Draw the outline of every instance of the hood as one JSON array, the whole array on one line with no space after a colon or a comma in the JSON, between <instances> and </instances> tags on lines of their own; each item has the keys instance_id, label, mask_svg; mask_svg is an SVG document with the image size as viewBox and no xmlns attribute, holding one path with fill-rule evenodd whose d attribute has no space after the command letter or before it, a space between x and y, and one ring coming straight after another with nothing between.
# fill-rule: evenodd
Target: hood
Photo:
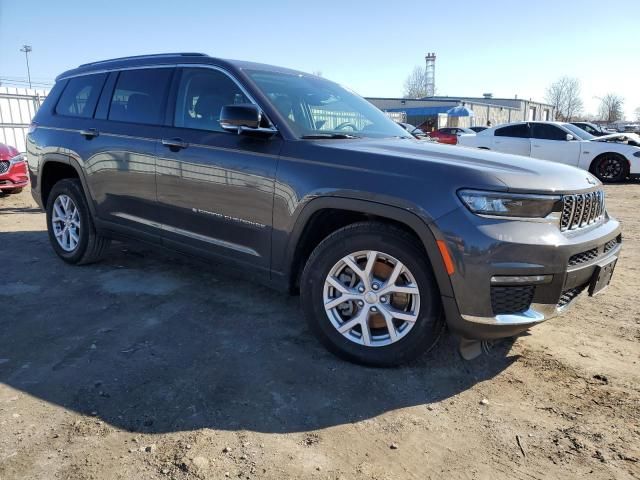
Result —
<instances>
[{"instance_id":1,"label":"hood","mask_svg":"<svg viewBox=\"0 0 640 480\"><path fill-rule=\"evenodd\" d=\"M631 140L635 142L640 143L640 135L633 133L616 133L612 134L605 135L588 140L597 142L617 140L622 142L626 141Z\"/></svg>"},{"instance_id":2,"label":"hood","mask_svg":"<svg viewBox=\"0 0 640 480\"><path fill-rule=\"evenodd\" d=\"M367 167L388 171L393 170L397 174L433 176L442 175L449 179L459 180L460 185L456 188L483 186L519 192L546 193L566 193L595 188L600 182L594 176L583 170L574 167L553 162L525 157L482 150L470 147L446 145L407 139L360 139L356 140L321 140L323 146L374 155L378 158L378 162L368 161Z\"/></svg>"},{"instance_id":3,"label":"hood","mask_svg":"<svg viewBox=\"0 0 640 480\"><path fill-rule=\"evenodd\" d=\"M18 150L11 146L0 143L0 160L8 160L14 157L19 154Z\"/></svg>"}]
</instances>

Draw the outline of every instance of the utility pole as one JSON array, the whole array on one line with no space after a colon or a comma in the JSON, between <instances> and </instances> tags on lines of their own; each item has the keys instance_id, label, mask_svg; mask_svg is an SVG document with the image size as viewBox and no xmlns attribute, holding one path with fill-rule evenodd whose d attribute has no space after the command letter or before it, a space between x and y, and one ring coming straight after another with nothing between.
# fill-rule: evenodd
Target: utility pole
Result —
<instances>
[{"instance_id":1,"label":"utility pole","mask_svg":"<svg viewBox=\"0 0 640 480\"><path fill-rule=\"evenodd\" d=\"M32 50L32 47L29 45L23 45L23 48L20 49L20 51L25 53L28 77L29 86L30 90L32 87L30 73L29 58L29 54Z\"/></svg>"}]
</instances>

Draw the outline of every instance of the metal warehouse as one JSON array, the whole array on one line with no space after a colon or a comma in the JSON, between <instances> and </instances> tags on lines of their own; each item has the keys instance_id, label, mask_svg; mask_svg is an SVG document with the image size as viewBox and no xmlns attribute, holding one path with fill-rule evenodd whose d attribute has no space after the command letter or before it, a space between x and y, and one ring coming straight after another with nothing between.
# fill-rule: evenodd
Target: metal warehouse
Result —
<instances>
[{"instance_id":1,"label":"metal warehouse","mask_svg":"<svg viewBox=\"0 0 640 480\"><path fill-rule=\"evenodd\" d=\"M436 96L418 99L370 97L366 99L395 119L405 121L414 125L420 125L427 131L446 126L458 126L462 127L479 126L486 126L489 122L493 125L517 121L530 120L554 120L556 112L552 105L530 100L494 98L489 93L482 97L464 97Z\"/></svg>"}]
</instances>

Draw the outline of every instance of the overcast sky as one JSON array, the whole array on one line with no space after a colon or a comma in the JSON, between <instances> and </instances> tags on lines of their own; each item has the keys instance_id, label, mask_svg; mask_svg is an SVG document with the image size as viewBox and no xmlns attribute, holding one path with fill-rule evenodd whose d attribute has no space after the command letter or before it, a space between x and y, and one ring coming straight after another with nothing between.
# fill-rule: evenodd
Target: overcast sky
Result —
<instances>
[{"instance_id":1,"label":"overcast sky","mask_svg":"<svg viewBox=\"0 0 640 480\"><path fill-rule=\"evenodd\" d=\"M307 71L320 71L326 77L347 86L364 96L402 96L404 79L415 65L423 65L425 52L436 52L436 85L439 95L477 96L490 91L494 96L544 99L545 88L563 74L580 78L586 113L597 113L598 97L611 92L623 96L628 119L640 104L640 31L638 27L639 0L618 0L608 3L601 0L470 1L444 2L341 1L323 0L307 5L302 1L259 0L228 1L208 0L176 2L117 0L107 2L16 0L0 0L0 77L26 78L25 58L19 50L24 43L32 44L31 67L33 80L50 82L61 72L85 62L113 57L156 52L197 51L221 57L259 61Z\"/></svg>"}]
</instances>

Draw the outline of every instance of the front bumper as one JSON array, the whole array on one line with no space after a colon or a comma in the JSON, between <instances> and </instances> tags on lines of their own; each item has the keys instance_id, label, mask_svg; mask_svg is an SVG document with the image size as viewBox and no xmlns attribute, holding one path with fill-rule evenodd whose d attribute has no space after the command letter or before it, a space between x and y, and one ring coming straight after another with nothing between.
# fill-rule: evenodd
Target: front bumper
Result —
<instances>
[{"instance_id":1,"label":"front bumper","mask_svg":"<svg viewBox=\"0 0 640 480\"><path fill-rule=\"evenodd\" d=\"M27 171L27 167L25 162L19 162L11 166L7 172L0 175L0 190L11 190L26 187L29 183L29 177Z\"/></svg>"},{"instance_id":2,"label":"front bumper","mask_svg":"<svg viewBox=\"0 0 640 480\"><path fill-rule=\"evenodd\" d=\"M485 219L460 209L438 221L438 228L447 243L455 264L455 273L450 277L454 296L442 298L449 328L463 337L473 339L492 339L516 335L565 311L578 296L586 292L598 266L616 259L620 254L622 237L619 223L608 215L602 224L569 234L561 233L557 227L544 223ZM509 302L496 301L496 286L491 283L492 276L545 276L547 282L525 285L529 297L524 300L526 307L509 310ZM519 288L518 295L522 293L523 285L512 285Z\"/></svg>"}]
</instances>

